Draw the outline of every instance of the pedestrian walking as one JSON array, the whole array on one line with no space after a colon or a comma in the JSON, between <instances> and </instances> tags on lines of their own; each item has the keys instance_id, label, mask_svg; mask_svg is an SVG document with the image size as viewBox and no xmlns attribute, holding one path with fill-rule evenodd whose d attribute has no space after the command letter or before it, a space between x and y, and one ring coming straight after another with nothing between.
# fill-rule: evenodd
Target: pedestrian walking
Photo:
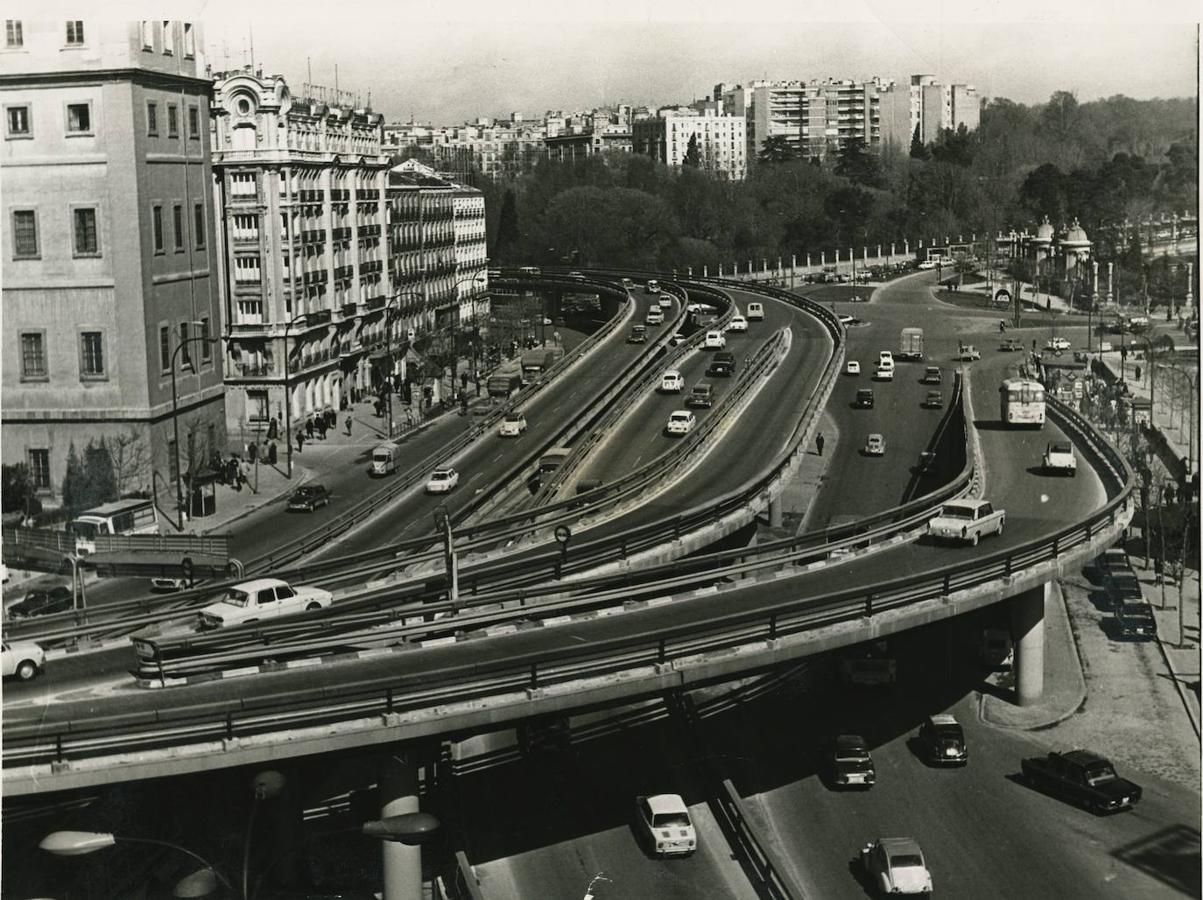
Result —
<instances>
[{"instance_id":1,"label":"pedestrian walking","mask_svg":"<svg viewBox=\"0 0 1203 900\"><path fill-rule=\"evenodd\" d=\"M299 428L296 434L297 452L301 453L303 449L304 438L304 431Z\"/></svg>"},{"instance_id":2,"label":"pedestrian walking","mask_svg":"<svg viewBox=\"0 0 1203 900\"><path fill-rule=\"evenodd\" d=\"M816 437L815 443L818 456L822 457L825 443L825 440L821 432Z\"/></svg>"},{"instance_id":3,"label":"pedestrian walking","mask_svg":"<svg viewBox=\"0 0 1203 900\"><path fill-rule=\"evenodd\" d=\"M311 440L313 439L314 431L314 420L312 414L307 418L305 426L306 437Z\"/></svg>"},{"instance_id":4,"label":"pedestrian walking","mask_svg":"<svg viewBox=\"0 0 1203 900\"><path fill-rule=\"evenodd\" d=\"M275 466L277 462L277 450L276 443L273 441L268 444L267 453L267 460L269 465Z\"/></svg>"},{"instance_id":5,"label":"pedestrian walking","mask_svg":"<svg viewBox=\"0 0 1203 900\"><path fill-rule=\"evenodd\" d=\"M326 437L326 433L328 429L325 417L320 415L317 420L317 427L320 439L325 441Z\"/></svg>"},{"instance_id":6,"label":"pedestrian walking","mask_svg":"<svg viewBox=\"0 0 1203 900\"><path fill-rule=\"evenodd\" d=\"M345 428L346 436L350 437L352 432L352 415L348 413L346 417L345 424Z\"/></svg>"},{"instance_id":7,"label":"pedestrian walking","mask_svg":"<svg viewBox=\"0 0 1203 900\"><path fill-rule=\"evenodd\" d=\"M250 462L253 463L258 459L258 446L257 442L252 442L247 445L247 457Z\"/></svg>"},{"instance_id":8,"label":"pedestrian walking","mask_svg":"<svg viewBox=\"0 0 1203 900\"><path fill-rule=\"evenodd\" d=\"M278 435L278 426L276 418L273 418L269 420L267 435L268 440L275 440Z\"/></svg>"}]
</instances>

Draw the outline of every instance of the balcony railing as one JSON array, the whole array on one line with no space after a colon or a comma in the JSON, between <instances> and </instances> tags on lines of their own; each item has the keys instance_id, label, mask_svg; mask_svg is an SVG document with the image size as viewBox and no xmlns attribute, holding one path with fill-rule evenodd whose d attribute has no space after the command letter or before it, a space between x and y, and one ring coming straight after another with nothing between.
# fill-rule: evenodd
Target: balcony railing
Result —
<instances>
[{"instance_id":1,"label":"balcony railing","mask_svg":"<svg viewBox=\"0 0 1203 900\"><path fill-rule=\"evenodd\" d=\"M381 296L367 298L363 304L365 311L371 311L383 308L385 304L385 297Z\"/></svg>"},{"instance_id":2,"label":"balcony railing","mask_svg":"<svg viewBox=\"0 0 1203 900\"><path fill-rule=\"evenodd\" d=\"M332 240L337 241L349 241L353 230L349 227L340 227L332 229Z\"/></svg>"},{"instance_id":3,"label":"balcony railing","mask_svg":"<svg viewBox=\"0 0 1203 900\"><path fill-rule=\"evenodd\" d=\"M259 364L240 364L236 366L236 370L239 376L245 378L265 377L274 373L275 369L272 363L263 363Z\"/></svg>"}]
</instances>

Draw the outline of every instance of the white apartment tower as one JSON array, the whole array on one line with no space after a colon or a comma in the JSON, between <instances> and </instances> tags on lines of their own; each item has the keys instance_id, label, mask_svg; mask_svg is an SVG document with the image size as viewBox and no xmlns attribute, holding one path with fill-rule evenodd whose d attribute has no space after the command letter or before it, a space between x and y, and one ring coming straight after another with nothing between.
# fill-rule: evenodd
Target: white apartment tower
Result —
<instances>
[{"instance_id":1,"label":"white apartment tower","mask_svg":"<svg viewBox=\"0 0 1203 900\"><path fill-rule=\"evenodd\" d=\"M980 125L980 112L981 98L974 86L963 84L945 85L937 82L933 75L911 75L910 88L910 132L912 137L917 129L924 144L938 140L941 130L957 130L962 123L970 132Z\"/></svg>"},{"instance_id":2,"label":"white apartment tower","mask_svg":"<svg viewBox=\"0 0 1203 900\"><path fill-rule=\"evenodd\" d=\"M644 153L669 166L684 166L692 140L698 151L698 167L733 180L744 180L747 169L746 118L738 115L724 115L711 105L704 104L702 109L680 108L661 108L656 117L633 122L633 141L635 152Z\"/></svg>"}]
</instances>

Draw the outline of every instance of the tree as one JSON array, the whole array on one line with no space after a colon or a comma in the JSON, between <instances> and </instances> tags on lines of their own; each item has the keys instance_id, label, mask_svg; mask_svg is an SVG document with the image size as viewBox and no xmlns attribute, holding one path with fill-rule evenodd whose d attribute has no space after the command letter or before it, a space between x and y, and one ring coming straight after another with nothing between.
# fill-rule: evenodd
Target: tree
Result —
<instances>
[{"instance_id":1,"label":"tree","mask_svg":"<svg viewBox=\"0 0 1203 900\"><path fill-rule=\"evenodd\" d=\"M118 500L118 489L112 459L103 436L96 445L90 440L84 452L83 463L84 474L90 495L88 507Z\"/></svg>"},{"instance_id":2,"label":"tree","mask_svg":"<svg viewBox=\"0 0 1203 900\"><path fill-rule=\"evenodd\" d=\"M87 494L86 477L83 465L73 442L69 446L67 461L61 491L64 507L71 512L87 508Z\"/></svg>"},{"instance_id":3,"label":"tree","mask_svg":"<svg viewBox=\"0 0 1203 900\"><path fill-rule=\"evenodd\" d=\"M942 129L938 140L931 149L932 158L938 161L966 168L972 165L976 151L977 144L974 136L967 129L962 122L955 131L948 129Z\"/></svg>"},{"instance_id":4,"label":"tree","mask_svg":"<svg viewBox=\"0 0 1203 900\"><path fill-rule=\"evenodd\" d=\"M118 498L135 494L141 494L149 490L150 456L146 443L138 432L131 428L128 432L109 437L108 444Z\"/></svg>"},{"instance_id":5,"label":"tree","mask_svg":"<svg viewBox=\"0 0 1203 900\"><path fill-rule=\"evenodd\" d=\"M1029 173L1020 187L1020 195L1031 215L1037 218L1047 215L1053 223L1064 219L1066 184L1066 177L1056 165L1045 163Z\"/></svg>"},{"instance_id":6,"label":"tree","mask_svg":"<svg viewBox=\"0 0 1203 900\"><path fill-rule=\"evenodd\" d=\"M765 139L757 157L758 161L772 164L788 162L797 159L798 155L795 149L785 136L779 135L770 135Z\"/></svg>"},{"instance_id":7,"label":"tree","mask_svg":"<svg viewBox=\"0 0 1203 900\"><path fill-rule=\"evenodd\" d=\"M877 156L870 151L862 138L849 138L840 150L834 174L845 177L854 182L872 187L881 186L881 168Z\"/></svg>"},{"instance_id":8,"label":"tree","mask_svg":"<svg viewBox=\"0 0 1203 900\"><path fill-rule=\"evenodd\" d=\"M910 156L914 159L925 160L929 159L931 155L928 149L922 140L921 136L920 125L917 124L914 129L910 147Z\"/></svg>"},{"instance_id":9,"label":"tree","mask_svg":"<svg viewBox=\"0 0 1203 900\"><path fill-rule=\"evenodd\" d=\"M497 235L494 253L496 260L507 260L512 259L520 240L519 223L516 196L513 189L509 188L504 192L497 229Z\"/></svg>"},{"instance_id":10,"label":"tree","mask_svg":"<svg viewBox=\"0 0 1203 900\"><path fill-rule=\"evenodd\" d=\"M0 507L3 513L24 513L28 518L41 512L41 504L36 495L36 491L27 466L23 463L0 466Z\"/></svg>"},{"instance_id":11,"label":"tree","mask_svg":"<svg viewBox=\"0 0 1203 900\"><path fill-rule=\"evenodd\" d=\"M695 168L699 168L701 164L701 157L696 133L692 134L689 139L686 152L683 161L684 166Z\"/></svg>"}]
</instances>

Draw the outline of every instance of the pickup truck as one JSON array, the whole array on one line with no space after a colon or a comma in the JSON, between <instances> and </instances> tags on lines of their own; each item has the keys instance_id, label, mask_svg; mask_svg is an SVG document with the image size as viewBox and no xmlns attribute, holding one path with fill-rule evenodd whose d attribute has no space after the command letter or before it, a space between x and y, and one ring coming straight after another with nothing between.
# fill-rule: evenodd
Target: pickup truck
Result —
<instances>
[{"instance_id":1,"label":"pickup truck","mask_svg":"<svg viewBox=\"0 0 1203 900\"><path fill-rule=\"evenodd\" d=\"M1099 814L1131 808L1141 798L1142 790L1139 786L1117 775L1111 763L1105 758L1089 751L1079 749L1063 753L1050 753L1046 756L1023 759L1021 764L1023 779L1032 786Z\"/></svg>"}]
</instances>

